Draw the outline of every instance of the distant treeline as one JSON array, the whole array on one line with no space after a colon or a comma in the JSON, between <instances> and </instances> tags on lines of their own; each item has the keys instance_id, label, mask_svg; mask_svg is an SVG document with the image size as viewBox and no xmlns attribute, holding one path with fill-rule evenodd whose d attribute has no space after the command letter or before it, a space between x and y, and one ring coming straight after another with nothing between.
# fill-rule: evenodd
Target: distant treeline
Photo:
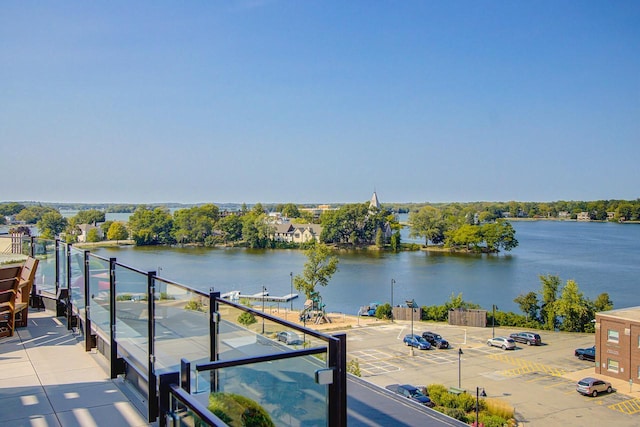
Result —
<instances>
[{"instance_id":1,"label":"distant treeline","mask_svg":"<svg viewBox=\"0 0 640 427\"><path fill-rule=\"evenodd\" d=\"M435 203L397 203L384 205L398 213L407 213L418 211L425 206L431 206L443 210L455 209L473 214L486 212L493 218L505 217L520 218L557 218L576 219L579 213L588 212L590 220L640 221L640 199L634 200L613 200L579 201L529 202L519 202L515 201L503 202ZM614 213L610 219L608 213Z\"/></svg>"}]
</instances>

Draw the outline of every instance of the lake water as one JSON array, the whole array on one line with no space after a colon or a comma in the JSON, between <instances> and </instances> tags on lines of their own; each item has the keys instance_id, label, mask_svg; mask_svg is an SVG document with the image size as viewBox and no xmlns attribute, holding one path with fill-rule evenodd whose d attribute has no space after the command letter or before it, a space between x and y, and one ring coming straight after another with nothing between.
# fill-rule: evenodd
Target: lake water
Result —
<instances>
[{"instance_id":1,"label":"lake water","mask_svg":"<svg viewBox=\"0 0 640 427\"><path fill-rule=\"evenodd\" d=\"M356 252L340 253L339 269L327 287L319 289L328 310L333 312L356 313L359 306L374 302L391 302L391 279L395 280L393 295L394 303L399 304L412 299L421 305L443 304L452 294L463 293L464 299L488 309L495 303L501 310L519 311L513 299L520 294L540 290L539 275L553 274L559 276L564 284L569 279L575 279L585 296L593 299L602 292L608 292L617 308L640 305L640 293L636 291L640 276L640 225L630 224L534 221L530 222L512 222L520 245L511 252L494 255L467 255L417 252L386 253ZM234 290L249 294L258 293L264 284L271 295L282 296L290 293L290 272L300 275L306 258L301 250L252 250L235 248L215 249L203 248L125 247L108 249L97 249L93 252L104 257L115 257L119 262L145 271L158 270L160 276L205 291L212 288L223 293ZM303 302L301 298L294 301L294 308L300 308ZM409 240L405 234L403 241Z\"/></svg>"}]
</instances>

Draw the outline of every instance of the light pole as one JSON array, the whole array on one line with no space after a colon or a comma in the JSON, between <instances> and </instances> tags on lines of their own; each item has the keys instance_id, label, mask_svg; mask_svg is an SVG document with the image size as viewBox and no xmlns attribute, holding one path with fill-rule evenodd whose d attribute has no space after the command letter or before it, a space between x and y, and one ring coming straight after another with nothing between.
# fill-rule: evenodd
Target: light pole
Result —
<instances>
[{"instance_id":1,"label":"light pole","mask_svg":"<svg viewBox=\"0 0 640 427\"><path fill-rule=\"evenodd\" d=\"M498 307L494 304L492 306L492 337L495 338L495 311Z\"/></svg>"},{"instance_id":2,"label":"light pole","mask_svg":"<svg viewBox=\"0 0 640 427\"><path fill-rule=\"evenodd\" d=\"M391 320L393 323L394 319L393 313L394 301L394 297L393 299L394 293L394 284L396 283L394 279L392 277L391 282Z\"/></svg>"},{"instance_id":3,"label":"light pole","mask_svg":"<svg viewBox=\"0 0 640 427\"><path fill-rule=\"evenodd\" d=\"M464 354L461 348L459 348L458 355L458 388L461 388L461 355Z\"/></svg>"},{"instance_id":4,"label":"light pole","mask_svg":"<svg viewBox=\"0 0 640 427\"><path fill-rule=\"evenodd\" d=\"M478 427L479 425L479 396L486 397L486 393L484 389L485 388L482 388L482 392L480 394L480 387L476 387L476 404L475 409L476 419L475 426Z\"/></svg>"},{"instance_id":5,"label":"light pole","mask_svg":"<svg viewBox=\"0 0 640 427\"><path fill-rule=\"evenodd\" d=\"M264 334L265 330L264 314L265 312L265 298L266 288L263 284L262 289L262 310L263 314L262 319L262 334Z\"/></svg>"},{"instance_id":6,"label":"light pole","mask_svg":"<svg viewBox=\"0 0 640 427\"><path fill-rule=\"evenodd\" d=\"M414 321L414 311L416 304L415 300L406 300L407 307L411 309L410 316L411 314L411 335L413 339L414 331L413 325ZM410 345L410 348L409 355L412 356L414 355L414 350L413 345Z\"/></svg>"},{"instance_id":7,"label":"light pole","mask_svg":"<svg viewBox=\"0 0 640 427\"><path fill-rule=\"evenodd\" d=\"M290 290L291 288L290 295L290 311L294 310L293 309L293 274L294 273L290 272Z\"/></svg>"}]
</instances>

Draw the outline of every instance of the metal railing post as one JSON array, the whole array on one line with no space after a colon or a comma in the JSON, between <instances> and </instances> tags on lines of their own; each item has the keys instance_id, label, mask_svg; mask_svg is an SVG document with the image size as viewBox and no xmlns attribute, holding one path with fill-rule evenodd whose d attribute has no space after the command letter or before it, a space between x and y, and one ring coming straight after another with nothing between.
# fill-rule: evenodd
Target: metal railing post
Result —
<instances>
[{"instance_id":1,"label":"metal railing post","mask_svg":"<svg viewBox=\"0 0 640 427\"><path fill-rule=\"evenodd\" d=\"M170 404L170 395L171 385L179 383L179 372L171 372L169 373L161 374L159 377L159 427L165 427L168 425L167 421L167 417L171 411Z\"/></svg>"},{"instance_id":2,"label":"metal railing post","mask_svg":"<svg viewBox=\"0 0 640 427\"><path fill-rule=\"evenodd\" d=\"M115 379L119 374L123 374L125 372L124 365L124 359L118 357L118 347L116 331L116 274L115 270L116 266L116 258L109 258L109 276L110 302L109 301L110 310L110 378Z\"/></svg>"},{"instance_id":3,"label":"metal railing post","mask_svg":"<svg viewBox=\"0 0 640 427\"><path fill-rule=\"evenodd\" d=\"M68 243L67 248L67 283L68 287L66 299L66 309L67 327L70 331L73 327L72 316L73 318L72 301L72 287L71 278L72 280L71 271L71 253L72 245Z\"/></svg>"},{"instance_id":4,"label":"metal railing post","mask_svg":"<svg viewBox=\"0 0 640 427\"><path fill-rule=\"evenodd\" d=\"M209 326L210 336L210 361L215 361L219 360L219 327L220 319L217 300L220 296L220 292L213 292L212 289L209 295L210 309L209 308L210 316L210 322ZM212 392L218 391L218 377L217 370L212 370L210 373L210 388Z\"/></svg>"},{"instance_id":5,"label":"metal railing post","mask_svg":"<svg viewBox=\"0 0 640 427\"><path fill-rule=\"evenodd\" d=\"M90 251L84 251L84 296L85 310L84 329L85 351L90 351L93 347L92 343L90 307L91 300L90 289L90 264L89 259Z\"/></svg>"},{"instance_id":6,"label":"metal railing post","mask_svg":"<svg viewBox=\"0 0 640 427\"><path fill-rule=\"evenodd\" d=\"M346 350L347 337L345 333L334 335L335 340L329 341L328 367L334 369L333 383L328 386L328 411L329 425L342 427L347 425L347 380L346 359L347 355Z\"/></svg>"},{"instance_id":7,"label":"metal railing post","mask_svg":"<svg viewBox=\"0 0 640 427\"><path fill-rule=\"evenodd\" d=\"M148 357L148 394L149 398L148 419L149 422L156 422L158 415L158 406L157 383L157 379L155 373L155 290L155 283L156 271L151 271L147 273L148 281Z\"/></svg>"}]
</instances>

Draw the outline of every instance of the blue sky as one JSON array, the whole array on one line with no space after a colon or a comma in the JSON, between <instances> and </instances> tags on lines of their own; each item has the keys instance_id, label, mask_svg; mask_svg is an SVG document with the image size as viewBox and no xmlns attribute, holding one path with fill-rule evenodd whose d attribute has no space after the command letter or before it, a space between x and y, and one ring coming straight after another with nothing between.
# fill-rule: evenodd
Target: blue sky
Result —
<instances>
[{"instance_id":1,"label":"blue sky","mask_svg":"<svg viewBox=\"0 0 640 427\"><path fill-rule=\"evenodd\" d=\"M151 203L157 202L338 203L366 201L375 188L382 202L526 201L638 199L638 164L640 160L640 1L482 1L311 1L251 0L172 2L167 1L57 2L7 1L0 3L0 135L3 180L0 201Z\"/></svg>"}]
</instances>

